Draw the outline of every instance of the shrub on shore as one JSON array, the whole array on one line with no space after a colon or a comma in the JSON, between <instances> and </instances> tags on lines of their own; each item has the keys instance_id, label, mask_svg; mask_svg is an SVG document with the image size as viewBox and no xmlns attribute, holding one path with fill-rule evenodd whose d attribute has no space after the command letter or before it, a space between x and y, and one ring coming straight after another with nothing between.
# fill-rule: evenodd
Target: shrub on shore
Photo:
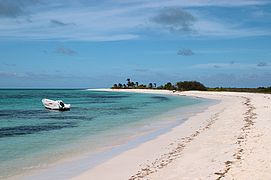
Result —
<instances>
[{"instance_id":1,"label":"shrub on shore","mask_svg":"<svg viewBox=\"0 0 271 180\"><path fill-rule=\"evenodd\" d=\"M206 91L207 89L202 83L195 81L182 81L184 82L180 82L176 83L177 89L179 91L184 91L195 90Z\"/></svg>"},{"instance_id":2,"label":"shrub on shore","mask_svg":"<svg viewBox=\"0 0 271 180\"><path fill-rule=\"evenodd\" d=\"M176 83L175 85L170 82L167 82L166 84L156 87L156 83L150 83L147 85L137 83L139 82L134 83L130 78L127 78L127 83L125 84L120 83L112 85L112 89L155 89L174 90L182 91L195 90L207 90L207 89L202 83L195 81L185 81Z\"/></svg>"},{"instance_id":3,"label":"shrub on shore","mask_svg":"<svg viewBox=\"0 0 271 180\"><path fill-rule=\"evenodd\" d=\"M127 83L122 84L122 83L115 84L110 88L115 89L154 89L171 90L176 91L174 90L181 91L197 90L202 91L222 91L241 92L250 92L267 93L271 93L271 86L269 87L248 88L226 88L224 87L208 88L203 84L197 81L181 81L176 83L175 85L170 82L167 82L166 84L158 86L157 85L156 83L148 83L147 85L143 84L139 84L139 82L135 82L135 83L129 78L126 79Z\"/></svg>"}]
</instances>

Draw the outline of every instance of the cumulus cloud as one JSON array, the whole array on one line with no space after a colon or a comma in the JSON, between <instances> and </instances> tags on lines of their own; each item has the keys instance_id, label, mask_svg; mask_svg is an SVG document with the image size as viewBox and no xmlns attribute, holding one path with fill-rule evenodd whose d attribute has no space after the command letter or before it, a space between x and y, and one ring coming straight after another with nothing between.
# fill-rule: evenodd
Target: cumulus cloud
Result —
<instances>
[{"instance_id":1,"label":"cumulus cloud","mask_svg":"<svg viewBox=\"0 0 271 180\"><path fill-rule=\"evenodd\" d=\"M193 65L192 68L207 69L215 68L232 69L230 70L236 69L240 69L238 70L245 69L255 69L255 67L265 67L269 69L271 68L268 64L264 62L261 62L257 64L253 63L236 63L232 64L226 63L211 63L197 64Z\"/></svg>"},{"instance_id":2,"label":"cumulus cloud","mask_svg":"<svg viewBox=\"0 0 271 180\"><path fill-rule=\"evenodd\" d=\"M16 65L17 64L3 62L2 65L8 67L15 67Z\"/></svg>"},{"instance_id":3,"label":"cumulus cloud","mask_svg":"<svg viewBox=\"0 0 271 180\"><path fill-rule=\"evenodd\" d=\"M94 1L80 0L76 1L72 0L0 0L0 16L1 20L0 35L0 39L56 40L95 41L108 41L125 40L142 39L148 36L152 36L148 30L154 31L155 35L165 31L174 32L179 35L190 35L196 37L202 36L203 37L233 37L256 36L270 35L270 30L265 26L260 27L251 26L247 23L238 21L234 19L229 23L222 18L218 17L214 14L207 14L200 10L194 8L215 6L220 7L229 7L255 5L260 5L268 3L268 1L244 0L236 0L232 1L226 0L217 1L211 0L202 0L198 1L184 0L174 0L166 1L162 0L152 1L148 0L114 1ZM72 17L75 24L69 22ZM63 28L67 26L70 25L69 28Z\"/></svg>"},{"instance_id":4,"label":"cumulus cloud","mask_svg":"<svg viewBox=\"0 0 271 180\"><path fill-rule=\"evenodd\" d=\"M221 68L222 67L218 65L214 65L214 68L219 69L217 68Z\"/></svg>"},{"instance_id":5,"label":"cumulus cloud","mask_svg":"<svg viewBox=\"0 0 271 180\"><path fill-rule=\"evenodd\" d=\"M25 74L23 73L10 72L0 71L0 78L3 77L1 78L5 77L3 78L17 77L25 77Z\"/></svg>"},{"instance_id":6,"label":"cumulus cloud","mask_svg":"<svg viewBox=\"0 0 271 180\"><path fill-rule=\"evenodd\" d=\"M260 62L256 65L259 67L265 67L269 65L265 62Z\"/></svg>"},{"instance_id":7,"label":"cumulus cloud","mask_svg":"<svg viewBox=\"0 0 271 180\"><path fill-rule=\"evenodd\" d=\"M180 49L177 53L178 55L185 56L191 56L195 54L191 49Z\"/></svg>"},{"instance_id":8,"label":"cumulus cloud","mask_svg":"<svg viewBox=\"0 0 271 180\"><path fill-rule=\"evenodd\" d=\"M151 70L142 68L138 68L134 70L137 72L149 72Z\"/></svg>"},{"instance_id":9,"label":"cumulus cloud","mask_svg":"<svg viewBox=\"0 0 271 180\"><path fill-rule=\"evenodd\" d=\"M23 12L22 8L16 3L7 1L2 1L4 0L0 1L0 17L17 17L17 16L22 14Z\"/></svg>"},{"instance_id":10,"label":"cumulus cloud","mask_svg":"<svg viewBox=\"0 0 271 180\"><path fill-rule=\"evenodd\" d=\"M56 53L65 55L72 56L76 54L77 54L77 52L69 48L64 47L62 46L63 47L58 47L55 51Z\"/></svg>"},{"instance_id":11,"label":"cumulus cloud","mask_svg":"<svg viewBox=\"0 0 271 180\"><path fill-rule=\"evenodd\" d=\"M28 6L37 5L35 4L39 3L39 0L0 0L0 17L6 17L15 18L28 12L26 10Z\"/></svg>"},{"instance_id":12,"label":"cumulus cloud","mask_svg":"<svg viewBox=\"0 0 271 180\"><path fill-rule=\"evenodd\" d=\"M61 21L53 19L51 19L50 21L50 25L51 24L55 26L64 26L73 25L75 24L69 23L65 23Z\"/></svg>"},{"instance_id":13,"label":"cumulus cloud","mask_svg":"<svg viewBox=\"0 0 271 180\"><path fill-rule=\"evenodd\" d=\"M194 32L193 25L196 20L196 19L193 15L188 12L183 10L180 8L170 7L172 8L165 8L152 18L151 17L151 21L164 27L173 32L178 32L189 33Z\"/></svg>"}]
</instances>

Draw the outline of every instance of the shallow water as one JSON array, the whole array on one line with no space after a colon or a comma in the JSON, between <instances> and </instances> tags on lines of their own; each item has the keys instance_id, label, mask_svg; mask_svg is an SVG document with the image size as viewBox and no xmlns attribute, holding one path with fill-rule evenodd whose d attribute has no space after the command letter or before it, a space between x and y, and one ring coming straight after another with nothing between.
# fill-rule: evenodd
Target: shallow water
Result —
<instances>
[{"instance_id":1,"label":"shallow water","mask_svg":"<svg viewBox=\"0 0 271 180\"><path fill-rule=\"evenodd\" d=\"M46 168L58 161L77 154L93 152L100 152L121 143L125 142L129 139L137 134L156 128L157 124L163 124L163 122L158 123L159 119L150 117L158 116L175 108L184 107L204 102L203 100L194 98L172 96L148 94L144 94L117 92L99 92L83 90L0 90L0 166L1 178L4 178L20 174L35 169ZM73 105L70 111L62 112L48 110L43 107L41 103L42 98L57 99L61 99L65 102Z\"/></svg>"}]
</instances>

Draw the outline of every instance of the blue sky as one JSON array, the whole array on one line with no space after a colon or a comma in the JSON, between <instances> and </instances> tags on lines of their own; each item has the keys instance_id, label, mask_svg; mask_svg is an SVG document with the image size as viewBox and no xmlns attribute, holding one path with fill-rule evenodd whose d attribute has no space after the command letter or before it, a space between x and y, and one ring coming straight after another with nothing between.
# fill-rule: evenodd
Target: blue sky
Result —
<instances>
[{"instance_id":1,"label":"blue sky","mask_svg":"<svg viewBox=\"0 0 271 180\"><path fill-rule=\"evenodd\" d=\"M248 87L271 86L271 1L267 0L162 0L62 0L0 0L0 88L86 88L109 87L114 83L120 82L124 83L127 77L142 83L154 82L158 84L188 80L198 80L208 86Z\"/></svg>"}]
</instances>

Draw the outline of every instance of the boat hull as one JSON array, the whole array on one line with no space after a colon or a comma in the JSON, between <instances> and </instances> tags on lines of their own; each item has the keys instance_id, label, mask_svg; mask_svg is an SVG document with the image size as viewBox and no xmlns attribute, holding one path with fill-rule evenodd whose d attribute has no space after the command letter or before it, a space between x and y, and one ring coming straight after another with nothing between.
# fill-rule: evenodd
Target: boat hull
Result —
<instances>
[{"instance_id":1,"label":"boat hull","mask_svg":"<svg viewBox=\"0 0 271 180\"><path fill-rule=\"evenodd\" d=\"M45 108L47 109L54 110L65 111L70 110L70 104L64 104L62 101L58 100L56 101L48 99L42 99L42 102Z\"/></svg>"}]
</instances>

